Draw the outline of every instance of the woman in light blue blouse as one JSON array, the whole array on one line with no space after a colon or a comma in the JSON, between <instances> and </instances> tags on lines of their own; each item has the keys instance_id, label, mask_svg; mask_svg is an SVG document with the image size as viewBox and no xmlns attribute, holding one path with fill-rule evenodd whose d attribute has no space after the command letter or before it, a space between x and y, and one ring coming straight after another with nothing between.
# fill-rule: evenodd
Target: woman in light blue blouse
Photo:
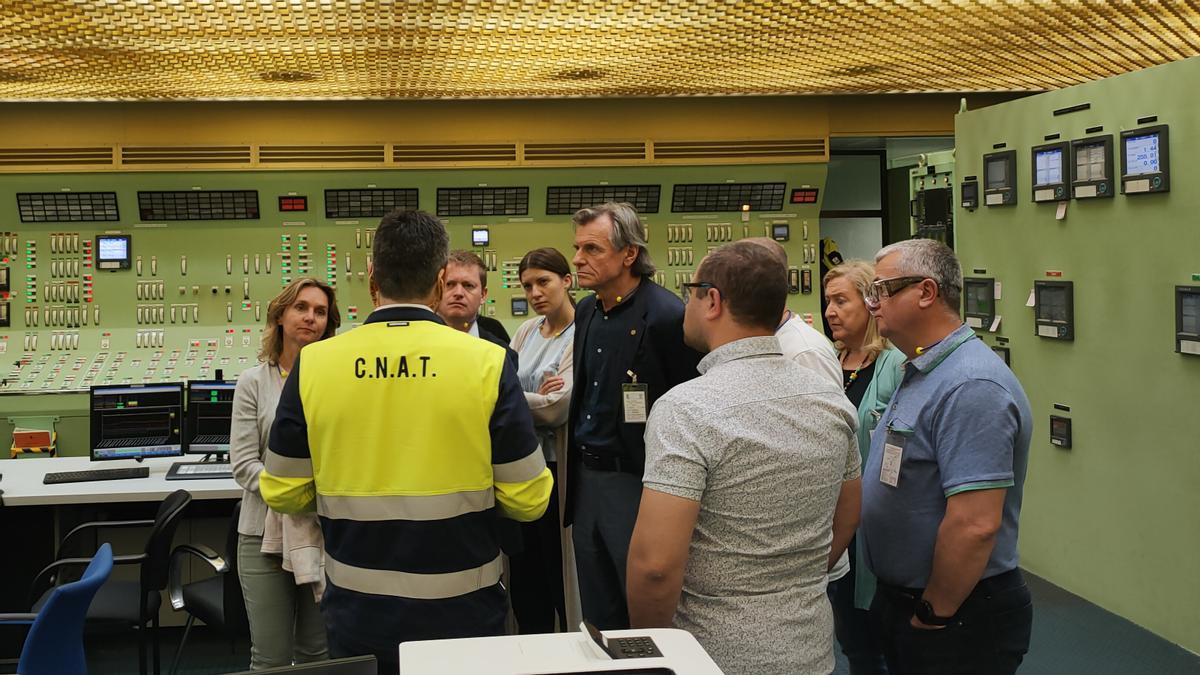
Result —
<instances>
[{"instance_id":1,"label":"woman in light blue blouse","mask_svg":"<svg viewBox=\"0 0 1200 675\"><path fill-rule=\"evenodd\" d=\"M572 284L570 269L563 254L552 248L541 248L526 253L518 268L522 288L537 317L526 322L517 330L510 346L519 354L519 377L532 413L547 465L555 478L556 489L544 516L536 522L522 525L524 550L511 558L511 593L513 609L521 634L554 632L557 614L559 628L570 630L564 594L563 554L559 491L561 487L557 459L565 455L566 431L573 377L574 302L569 292Z\"/></svg>"}]
</instances>

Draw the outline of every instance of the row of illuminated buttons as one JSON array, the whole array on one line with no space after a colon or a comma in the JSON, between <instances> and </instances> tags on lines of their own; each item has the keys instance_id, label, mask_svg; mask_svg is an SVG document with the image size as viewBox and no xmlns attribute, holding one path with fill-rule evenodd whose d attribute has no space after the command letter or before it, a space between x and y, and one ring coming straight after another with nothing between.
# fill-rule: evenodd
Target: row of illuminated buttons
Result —
<instances>
[{"instance_id":1,"label":"row of illuminated buttons","mask_svg":"<svg viewBox=\"0 0 1200 675\"><path fill-rule=\"evenodd\" d=\"M0 233L0 254L7 255L16 255L19 251L19 241L17 233L8 232Z\"/></svg>"},{"instance_id":2,"label":"row of illuminated buttons","mask_svg":"<svg viewBox=\"0 0 1200 675\"><path fill-rule=\"evenodd\" d=\"M64 253L79 253L81 249L81 242L79 233L52 233L50 236L50 244L51 252L55 254ZM90 241L83 242L85 247L90 247Z\"/></svg>"},{"instance_id":3,"label":"row of illuminated buttons","mask_svg":"<svg viewBox=\"0 0 1200 675\"><path fill-rule=\"evenodd\" d=\"M31 327L37 327L40 321L47 326L56 326L75 327L88 325L89 315L87 308L75 307L49 307L41 309L35 306L25 308L25 325ZM93 306L90 314L96 326L100 325L100 306Z\"/></svg>"},{"instance_id":4,"label":"row of illuminated buttons","mask_svg":"<svg viewBox=\"0 0 1200 675\"><path fill-rule=\"evenodd\" d=\"M50 340L50 349L57 350L77 349L79 344L79 334L76 332L56 332L51 333ZM38 345L39 334L35 333L27 333L24 337L24 351L29 352L37 351Z\"/></svg>"},{"instance_id":5,"label":"row of illuminated buttons","mask_svg":"<svg viewBox=\"0 0 1200 675\"><path fill-rule=\"evenodd\" d=\"M48 283L43 286L43 302L69 302L76 303L80 302L81 296L81 288L78 282L70 282L66 283Z\"/></svg>"},{"instance_id":6,"label":"row of illuminated buttons","mask_svg":"<svg viewBox=\"0 0 1200 675\"><path fill-rule=\"evenodd\" d=\"M165 292L165 281L138 281L136 287L137 300L163 299Z\"/></svg>"},{"instance_id":7,"label":"row of illuminated buttons","mask_svg":"<svg viewBox=\"0 0 1200 675\"><path fill-rule=\"evenodd\" d=\"M55 278L78 277L81 272L81 261L78 259L51 259L51 277ZM90 267L90 260L85 262L85 267Z\"/></svg>"},{"instance_id":8,"label":"row of illuminated buttons","mask_svg":"<svg viewBox=\"0 0 1200 675\"><path fill-rule=\"evenodd\" d=\"M367 248L371 248L373 244L373 240L375 233L375 229L362 229L356 228L355 233L356 248L363 248L364 239Z\"/></svg>"}]
</instances>

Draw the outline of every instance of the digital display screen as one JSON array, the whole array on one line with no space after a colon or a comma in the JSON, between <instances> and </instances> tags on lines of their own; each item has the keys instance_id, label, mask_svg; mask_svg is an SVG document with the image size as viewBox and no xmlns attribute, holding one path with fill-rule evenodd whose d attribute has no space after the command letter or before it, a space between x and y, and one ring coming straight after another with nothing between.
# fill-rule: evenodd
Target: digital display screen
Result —
<instances>
[{"instance_id":1,"label":"digital display screen","mask_svg":"<svg viewBox=\"0 0 1200 675\"><path fill-rule=\"evenodd\" d=\"M1068 298L1069 288L1061 286L1039 286L1037 296L1037 320L1058 323L1066 323L1068 319Z\"/></svg>"},{"instance_id":2,"label":"digital display screen","mask_svg":"<svg viewBox=\"0 0 1200 675\"><path fill-rule=\"evenodd\" d=\"M515 297L511 299L511 313L515 316L527 316L529 307L527 298L519 298Z\"/></svg>"},{"instance_id":3,"label":"digital display screen","mask_svg":"<svg viewBox=\"0 0 1200 675\"><path fill-rule=\"evenodd\" d=\"M986 160L986 189L1001 189L1010 187L1007 163L1005 159L999 158Z\"/></svg>"},{"instance_id":4,"label":"digital display screen","mask_svg":"<svg viewBox=\"0 0 1200 675\"><path fill-rule=\"evenodd\" d=\"M978 187L977 183L971 182L962 184L962 201L978 202Z\"/></svg>"},{"instance_id":5,"label":"digital display screen","mask_svg":"<svg viewBox=\"0 0 1200 675\"><path fill-rule=\"evenodd\" d=\"M1051 416L1050 421L1051 428L1050 431L1051 439L1065 445L1069 443L1071 434L1070 426L1071 424L1070 419L1058 416Z\"/></svg>"},{"instance_id":6,"label":"digital display screen","mask_svg":"<svg viewBox=\"0 0 1200 675\"><path fill-rule=\"evenodd\" d=\"M966 314L991 316L993 312L993 282L967 282L965 284L965 310Z\"/></svg>"},{"instance_id":7,"label":"digital display screen","mask_svg":"<svg viewBox=\"0 0 1200 675\"><path fill-rule=\"evenodd\" d=\"M1056 148L1036 152L1035 157L1035 186L1057 185L1063 183L1063 153L1061 149Z\"/></svg>"},{"instance_id":8,"label":"digital display screen","mask_svg":"<svg viewBox=\"0 0 1200 675\"><path fill-rule=\"evenodd\" d=\"M1077 182L1100 181L1106 180L1108 176L1108 169L1106 159L1105 147L1102 142L1075 147L1075 178Z\"/></svg>"},{"instance_id":9,"label":"digital display screen","mask_svg":"<svg viewBox=\"0 0 1200 675\"><path fill-rule=\"evenodd\" d=\"M815 204L818 196L818 190L816 189L806 188L808 189L794 189L791 194L791 204Z\"/></svg>"},{"instance_id":10,"label":"digital display screen","mask_svg":"<svg viewBox=\"0 0 1200 675\"><path fill-rule=\"evenodd\" d=\"M101 236L97 238L97 251L98 261L103 262L110 261L119 262L128 260L130 256L130 238L127 236Z\"/></svg>"},{"instance_id":11,"label":"digital display screen","mask_svg":"<svg viewBox=\"0 0 1200 675\"><path fill-rule=\"evenodd\" d=\"M1179 332L1184 334L1200 336L1200 293L1183 293L1180 297L1180 328Z\"/></svg>"},{"instance_id":12,"label":"digital display screen","mask_svg":"<svg viewBox=\"0 0 1200 675\"><path fill-rule=\"evenodd\" d=\"M1128 137L1124 139L1126 159L1126 175L1129 176L1161 173L1159 139L1159 133L1151 133L1142 135Z\"/></svg>"},{"instance_id":13,"label":"digital display screen","mask_svg":"<svg viewBox=\"0 0 1200 675\"><path fill-rule=\"evenodd\" d=\"M472 246L487 246L490 242L490 237L489 230L485 229L472 229Z\"/></svg>"},{"instance_id":14,"label":"digital display screen","mask_svg":"<svg viewBox=\"0 0 1200 675\"><path fill-rule=\"evenodd\" d=\"M790 234L790 228L788 224L776 224L772 226L772 238L778 241L788 241Z\"/></svg>"}]
</instances>

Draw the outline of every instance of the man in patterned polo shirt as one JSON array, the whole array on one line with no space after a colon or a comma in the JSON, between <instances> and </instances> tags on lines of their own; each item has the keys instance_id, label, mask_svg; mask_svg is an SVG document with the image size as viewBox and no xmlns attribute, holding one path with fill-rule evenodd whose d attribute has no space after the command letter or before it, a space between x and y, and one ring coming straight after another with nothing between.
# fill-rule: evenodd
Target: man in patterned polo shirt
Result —
<instances>
[{"instance_id":1,"label":"man in patterned polo shirt","mask_svg":"<svg viewBox=\"0 0 1200 675\"><path fill-rule=\"evenodd\" d=\"M859 506L859 457L855 434L857 414L838 385L783 356L775 331L787 297L785 266L768 251L750 241L725 245L704 259L693 283L686 284L685 339L696 350L708 353L700 363L701 377L674 387L656 403L647 422L644 490L629 555L627 597L633 627L673 626L691 631L725 673L829 673L834 667L832 614L825 592L827 569L839 558L857 523Z\"/></svg>"}]
</instances>

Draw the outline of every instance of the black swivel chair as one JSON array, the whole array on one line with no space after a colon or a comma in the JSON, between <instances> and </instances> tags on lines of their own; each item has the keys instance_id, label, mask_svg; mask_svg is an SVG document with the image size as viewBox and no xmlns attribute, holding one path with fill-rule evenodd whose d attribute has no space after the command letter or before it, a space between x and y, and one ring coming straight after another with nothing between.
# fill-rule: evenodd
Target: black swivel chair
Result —
<instances>
[{"instance_id":1,"label":"black swivel chair","mask_svg":"<svg viewBox=\"0 0 1200 675\"><path fill-rule=\"evenodd\" d=\"M34 581L32 594L37 600L33 605L35 613L47 601L56 585L65 581L60 573L64 568L79 565L81 559L65 559L61 557L84 532L97 534L100 529L150 528L143 553L114 556L114 565L137 565L140 569L139 581L108 580L95 595L87 615L88 624L111 623L137 627L140 675L147 675L147 629L152 633L154 675L160 674L159 612L162 591L167 585L171 545L185 509L193 497L185 490L177 490L163 499L153 520L98 521L85 523L74 528L62 539L55 562L40 572ZM45 588L48 581L52 588Z\"/></svg>"},{"instance_id":2,"label":"black swivel chair","mask_svg":"<svg viewBox=\"0 0 1200 675\"><path fill-rule=\"evenodd\" d=\"M173 610L184 610L188 615L183 636L171 665L170 675L177 673L182 653L192 627L197 618L233 640L249 634L248 621L237 568L238 524L241 505L239 500L235 505L227 533L224 557L220 557L208 547L191 544L178 546L171 555L168 594ZM218 574L200 581L184 584L181 580L181 572L189 557L197 557L212 567Z\"/></svg>"}]
</instances>

